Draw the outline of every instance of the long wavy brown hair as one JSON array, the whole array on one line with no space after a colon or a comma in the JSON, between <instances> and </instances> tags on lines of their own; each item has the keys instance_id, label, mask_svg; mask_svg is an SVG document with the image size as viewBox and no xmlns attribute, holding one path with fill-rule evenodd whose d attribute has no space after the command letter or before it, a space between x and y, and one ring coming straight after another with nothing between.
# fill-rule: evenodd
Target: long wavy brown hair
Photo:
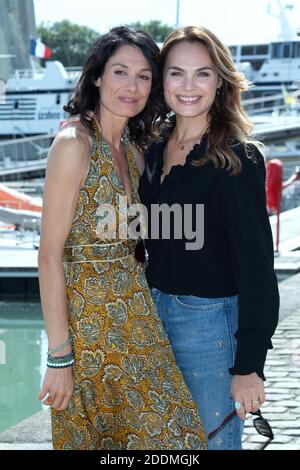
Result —
<instances>
[{"instance_id":1,"label":"long wavy brown hair","mask_svg":"<svg viewBox=\"0 0 300 470\"><path fill-rule=\"evenodd\" d=\"M234 145L244 144L248 156L253 158L253 145L260 148L262 144L251 137L253 125L243 108L241 94L249 89L249 83L242 74L236 68L229 49L209 30L201 26L188 26L176 30L169 35L163 45L160 58L161 71L163 70L169 53L173 46L183 41L194 43L199 42L205 46L218 74L224 80L211 108L209 114L208 148L205 156L199 160L192 161L196 165L203 165L210 159L216 167L226 168L233 175L238 174L242 167L241 162L234 151ZM164 123L161 130L164 137L169 137L176 124L176 116L169 116L166 112Z\"/></svg>"},{"instance_id":2,"label":"long wavy brown hair","mask_svg":"<svg viewBox=\"0 0 300 470\"><path fill-rule=\"evenodd\" d=\"M162 83L159 66L160 52L158 47L151 37L143 31L126 26L120 26L112 29L97 40L92 47L91 51L85 62L81 75L76 87L74 95L63 109L71 115L80 115L80 120L82 124L88 128L92 129L91 115L97 112L99 107L99 91L95 84L98 78L103 74L106 64L110 57L116 53L117 49L124 45L130 45L139 48L151 67L152 75L152 85L150 95L146 106L137 116L130 118L128 123L129 137L134 144L141 150L145 150L157 137L155 122L162 116L165 109L163 101Z\"/></svg>"}]
</instances>

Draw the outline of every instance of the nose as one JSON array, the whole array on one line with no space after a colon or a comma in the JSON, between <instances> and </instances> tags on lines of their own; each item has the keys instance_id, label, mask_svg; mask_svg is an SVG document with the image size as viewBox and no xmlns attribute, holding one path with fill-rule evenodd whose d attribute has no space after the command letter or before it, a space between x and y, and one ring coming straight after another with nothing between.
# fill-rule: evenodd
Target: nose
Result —
<instances>
[{"instance_id":1,"label":"nose","mask_svg":"<svg viewBox=\"0 0 300 470\"><path fill-rule=\"evenodd\" d=\"M184 82L184 89L188 91L192 90L194 87L194 82L193 77L186 76Z\"/></svg>"},{"instance_id":2,"label":"nose","mask_svg":"<svg viewBox=\"0 0 300 470\"><path fill-rule=\"evenodd\" d=\"M136 91L137 89L137 78L132 76L132 77L129 76L127 80L126 87L126 89L132 93Z\"/></svg>"}]
</instances>

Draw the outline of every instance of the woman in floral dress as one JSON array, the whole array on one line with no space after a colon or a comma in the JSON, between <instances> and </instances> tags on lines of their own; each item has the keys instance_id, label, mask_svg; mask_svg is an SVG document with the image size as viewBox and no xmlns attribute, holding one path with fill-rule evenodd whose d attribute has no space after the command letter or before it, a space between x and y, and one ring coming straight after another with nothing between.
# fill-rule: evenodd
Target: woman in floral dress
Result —
<instances>
[{"instance_id":1,"label":"woman in floral dress","mask_svg":"<svg viewBox=\"0 0 300 470\"><path fill-rule=\"evenodd\" d=\"M74 96L67 108L71 114L80 114L81 124L69 125L60 131L50 150L46 177L39 263L41 298L49 342L48 366L39 399L52 408L52 429L54 449L68 450L123 449L207 449L201 421L189 391L177 366L171 347L155 309L145 277L144 267L135 257L136 239L124 236L124 222L134 222L134 215L127 217L128 209L134 204L139 204L138 185L142 162L142 157L133 143L141 149L151 134L152 124L159 115L158 97L160 88L158 69L159 49L145 33L122 27L112 30L97 41L85 65ZM116 217L106 218L108 207L115 210ZM109 230L104 233L104 220L109 221ZM87 111L94 111L93 119Z\"/></svg>"}]
</instances>

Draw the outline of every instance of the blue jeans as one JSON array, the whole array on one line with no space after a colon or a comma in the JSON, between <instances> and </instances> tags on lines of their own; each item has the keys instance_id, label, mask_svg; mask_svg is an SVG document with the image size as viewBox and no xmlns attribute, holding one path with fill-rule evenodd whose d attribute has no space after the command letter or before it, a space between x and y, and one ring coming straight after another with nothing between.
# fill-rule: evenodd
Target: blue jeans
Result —
<instances>
[{"instance_id":1,"label":"blue jeans","mask_svg":"<svg viewBox=\"0 0 300 470\"><path fill-rule=\"evenodd\" d=\"M199 411L204 427L206 435L220 425L223 420L234 408L234 404L231 394L231 383L232 377L228 369L233 366L236 350L236 340L233 334L237 331L238 313L238 296L219 298L205 298L193 296L167 294L153 287L151 293L160 317L173 349L177 364L181 370ZM242 450L242 443L243 422L236 416L229 424L208 443L209 450Z\"/></svg>"}]
</instances>

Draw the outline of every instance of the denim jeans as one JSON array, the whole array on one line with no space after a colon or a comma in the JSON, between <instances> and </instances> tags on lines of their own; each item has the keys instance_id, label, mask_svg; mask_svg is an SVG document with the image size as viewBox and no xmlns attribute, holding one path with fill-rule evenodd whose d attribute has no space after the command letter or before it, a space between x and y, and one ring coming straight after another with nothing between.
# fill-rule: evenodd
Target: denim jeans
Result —
<instances>
[{"instance_id":1,"label":"denim jeans","mask_svg":"<svg viewBox=\"0 0 300 470\"><path fill-rule=\"evenodd\" d=\"M233 366L236 350L236 340L233 334L237 331L238 313L238 296L219 298L205 298L188 295L173 295L164 293L156 288L152 288L151 293L160 317L173 349L177 364L181 370L199 411L206 434L214 430L234 408L234 404L231 394L231 383L232 377L228 369ZM208 443L209 450L241 450L242 444L243 421L236 417Z\"/></svg>"}]
</instances>

